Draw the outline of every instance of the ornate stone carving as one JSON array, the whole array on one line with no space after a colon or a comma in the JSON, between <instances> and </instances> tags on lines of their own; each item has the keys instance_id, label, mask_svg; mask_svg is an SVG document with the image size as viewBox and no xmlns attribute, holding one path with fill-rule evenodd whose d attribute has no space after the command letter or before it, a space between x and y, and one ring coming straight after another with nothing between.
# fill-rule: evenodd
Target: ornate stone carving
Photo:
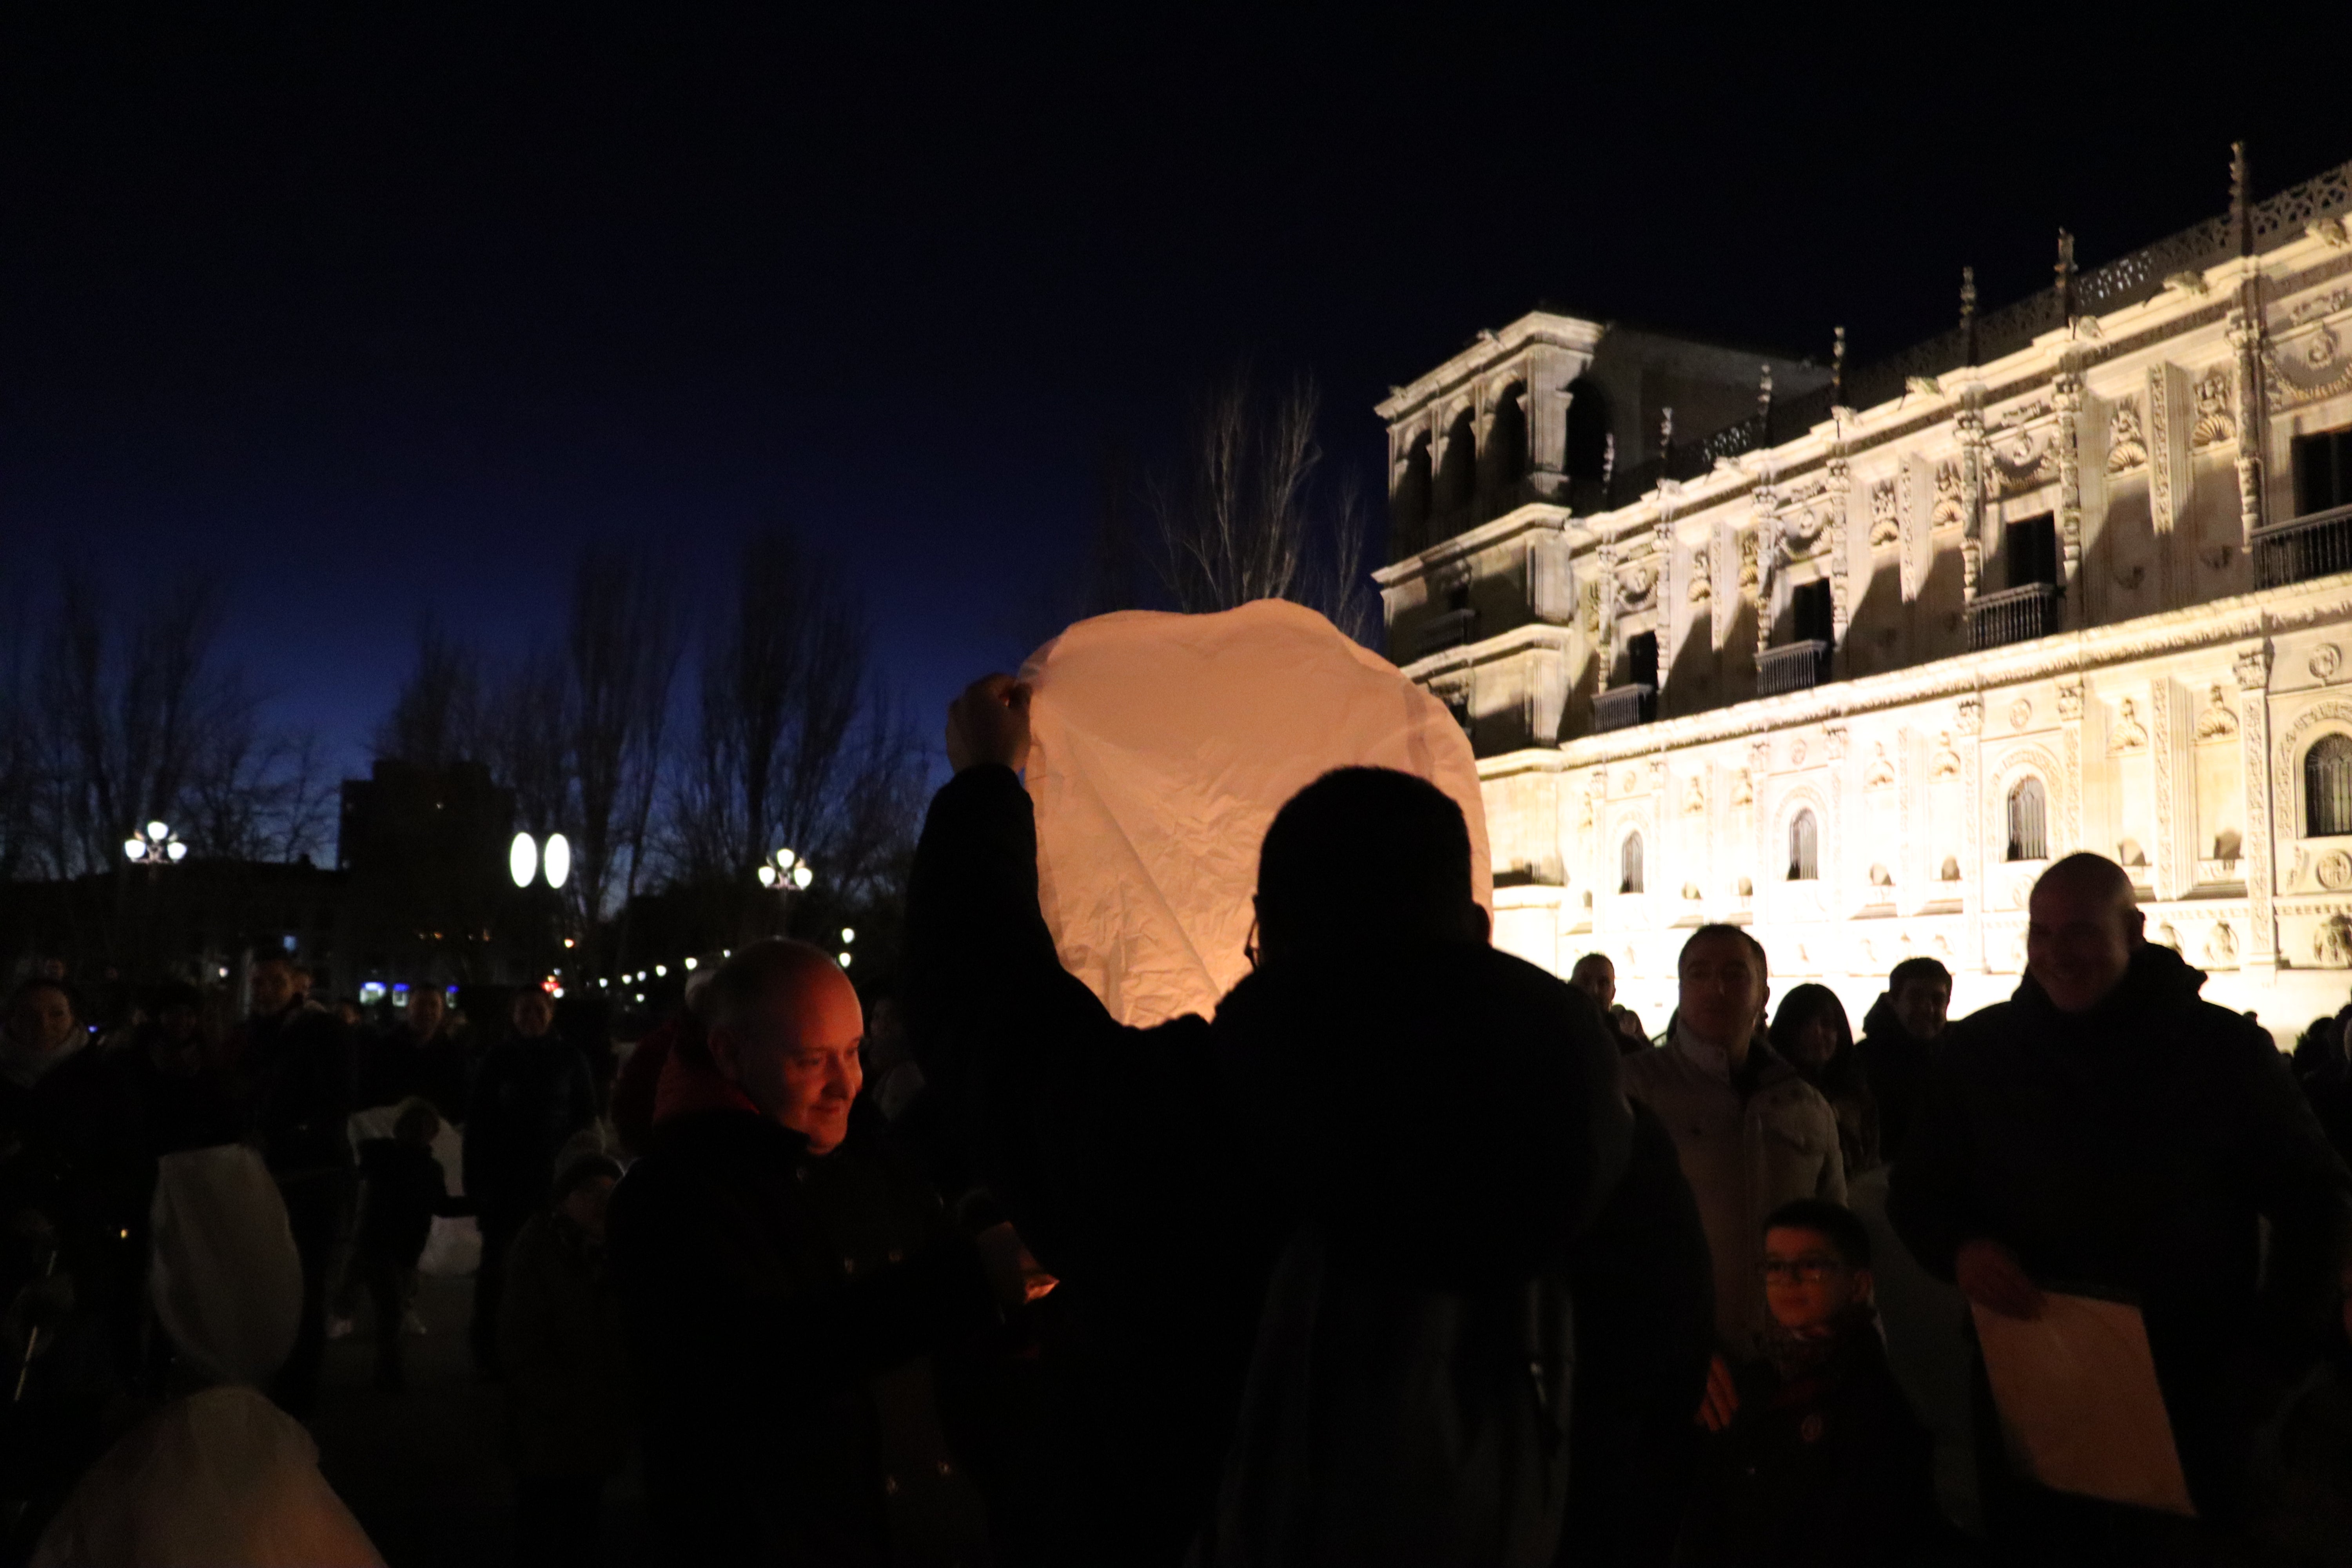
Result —
<instances>
[{"instance_id":1,"label":"ornate stone carving","mask_svg":"<svg viewBox=\"0 0 2352 1568\"><path fill-rule=\"evenodd\" d=\"M2135 699L2125 698L2120 700L2117 721L2110 735L2114 749L2119 752L2145 749L2150 743L2147 730L2138 720Z\"/></svg>"},{"instance_id":2,"label":"ornate stone carving","mask_svg":"<svg viewBox=\"0 0 2352 1568\"><path fill-rule=\"evenodd\" d=\"M2234 440L2237 427L2231 412L2230 370L2225 366L2214 366L2199 378L2193 389L2196 412L2190 433L2190 447L2195 450Z\"/></svg>"},{"instance_id":3,"label":"ornate stone carving","mask_svg":"<svg viewBox=\"0 0 2352 1568\"><path fill-rule=\"evenodd\" d=\"M1683 813L1686 816L1704 816L1706 806L1704 784L1700 776L1693 775L1686 783L1682 803Z\"/></svg>"},{"instance_id":4,"label":"ornate stone carving","mask_svg":"<svg viewBox=\"0 0 2352 1568\"><path fill-rule=\"evenodd\" d=\"M2314 869L2315 879L2322 888L2331 890L2340 890L2352 886L2352 855L2339 849L2331 851L2320 857Z\"/></svg>"},{"instance_id":5,"label":"ornate stone carving","mask_svg":"<svg viewBox=\"0 0 2352 1568\"><path fill-rule=\"evenodd\" d=\"M2084 687L2081 680L2060 681L2056 688L2056 702L2058 716L2062 721L2070 721L2081 719L2084 709Z\"/></svg>"},{"instance_id":6,"label":"ornate stone carving","mask_svg":"<svg viewBox=\"0 0 2352 1568\"><path fill-rule=\"evenodd\" d=\"M1738 537L1738 587L1743 595L1754 598L1759 589L1758 536L1754 530L1741 531Z\"/></svg>"},{"instance_id":7,"label":"ornate stone carving","mask_svg":"<svg viewBox=\"0 0 2352 1568\"><path fill-rule=\"evenodd\" d=\"M2009 708L2008 716L2012 730L2021 731L2031 721L2034 711L2033 705L2030 700L2019 697Z\"/></svg>"},{"instance_id":8,"label":"ornate stone carving","mask_svg":"<svg viewBox=\"0 0 2352 1568\"><path fill-rule=\"evenodd\" d=\"M2238 942L2230 922L2225 920L2216 921L2204 945L2203 957L2208 966L2219 968L2235 967L2238 958Z\"/></svg>"},{"instance_id":9,"label":"ornate stone carving","mask_svg":"<svg viewBox=\"0 0 2352 1568\"><path fill-rule=\"evenodd\" d=\"M2313 945L2313 958L2321 967L2340 968L2352 964L2352 918L2339 913L2322 920L2315 928Z\"/></svg>"},{"instance_id":10,"label":"ornate stone carving","mask_svg":"<svg viewBox=\"0 0 2352 1568\"><path fill-rule=\"evenodd\" d=\"M1971 694L1961 698L1956 705L1957 726L1960 733L1972 736L1981 733L1983 706L1981 697Z\"/></svg>"},{"instance_id":11,"label":"ornate stone carving","mask_svg":"<svg viewBox=\"0 0 2352 1568\"><path fill-rule=\"evenodd\" d=\"M2110 413L2107 454L2105 470L2111 475L2126 474L2145 466L2148 460L2148 449L2143 435L2142 422L2137 399L2127 396L2118 401Z\"/></svg>"},{"instance_id":12,"label":"ornate stone carving","mask_svg":"<svg viewBox=\"0 0 2352 1568\"><path fill-rule=\"evenodd\" d=\"M1952 746L1952 739L1949 732L1940 732L1937 737L1937 749L1931 761L1930 774L1933 779L1958 778L1961 770L1960 759Z\"/></svg>"},{"instance_id":13,"label":"ornate stone carving","mask_svg":"<svg viewBox=\"0 0 2352 1568\"><path fill-rule=\"evenodd\" d=\"M1790 767L1800 767L1803 765L1808 754L1808 749L1805 742L1801 738L1791 742L1789 751Z\"/></svg>"},{"instance_id":14,"label":"ornate stone carving","mask_svg":"<svg viewBox=\"0 0 2352 1568\"><path fill-rule=\"evenodd\" d=\"M1657 574L1653 564L1646 560L1620 571L1617 579L1622 607L1628 609L1640 609L1647 604L1656 585Z\"/></svg>"},{"instance_id":15,"label":"ornate stone carving","mask_svg":"<svg viewBox=\"0 0 2352 1568\"><path fill-rule=\"evenodd\" d=\"M1964 520L1961 465L1948 460L1937 464L1934 476L1935 496L1930 513L1930 529L1937 530L1959 527Z\"/></svg>"},{"instance_id":16,"label":"ornate stone carving","mask_svg":"<svg viewBox=\"0 0 2352 1568\"><path fill-rule=\"evenodd\" d=\"M2223 686L2218 683L2211 685L2208 705L2199 714L2194 732L2196 740L2202 742L2235 736L2238 731L2238 721L2228 702Z\"/></svg>"},{"instance_id":17,"label":"ornate stone carving","mask_svg":"<svg viewBox=\"0 0 2352 1568\"><path fill-rule=\"evenodd\" d=\"M2234 657L2232 668L2234 677L2242 690L2254 690L2266 687L2270 665L2270 652L2266 644L2241 649Z\"/></svg>"},{"instance_id":18,"label":"ornate stone carving","mask_svg":"<svg viewBox=\"0 0 2352 1568\"><path fill-rule=\"evenodd\" d=\"M1832 761L1843 760L1846 754L1847 731L1843 725L1831 725L1824 728L1823 734L1828 756Z\"/></svg>"},{"instance_id":19,"label":"ornate stone carving","mask_svg":"<svg viewBox=\"0 0 2352 1568\"><path fill-rule=\"evenodd\" d=\"M2081 376L2069 371L2055 377L2054 391L2057 417L2052 446L2059 488L2056 525L2063 560L2063 581L2072 581L2075 575L2082 548L2080 458L2080 431L2084 393Z\"/></svg>"},{"instance_id":20,"label":"ornate stone carving","mask_svg":"<svg viewBox=\"0 0 2352 1568\"><path fill-rule=\"evenodd\" d=\"M1752 805L1754 795L1753 777L1749 769L1736 769L1730 779L1729 804L1736 808Z\"/></svg>"},{"instance_id":21,"label":"ornate stone carving","mask_svg":"<svg viewBox=\"0 0 2352 1568\"><path fill-rule=\"evenodd\" d=\"M1598 636L1601 620L1601 584L1597 581L1588 581L1581 584L1579 595L1579 618L1584 632L1588 637Z\"/></svg>"},{"instance_id":22,"label":"ornate stone carving","mask_svg":"<svg viewBox=\"0 0 2352 1568\"><path fill-rule=\"evenodd\" d=\"M1897 545L1900 542L1900 523L1897 489L1895 480L1879 481L1871 488L1870 500L1872 520L1868 542L1872 548Z\"/></svg>"},{"instance_id":23,"label":"ornate stone carving","mask_svg":"<svg viewBox=\"0 0 2352 1568\"><path fill-rule=\"evenodd\" d=\"M2333 644L2321 644L2309 657L2305 666L2312 677L2324 682L2331 680L2342 665L2342 655L2339 647Z\"/></svg>"},{"instance_id":24,"label":"ornate stone carving","mask_svg":"<svg viewBox=\"0 0 2352 1568\"><path fill-rule=\"evenodd\" d=\"M2156 843L2155 869L2158 896L2168 898L2174 896L2178 887L2176 869L2178 831L2174 831L2174 807L2173 766L2176 731L2172 721L2172 681L2158 679L2152 691L2152 726L2156 742L2152 752L2158 829Z\"/></svg>"},{"instance_id":25,"label":"ornate stone carving","mask_svg":"<svg viewBox=\"0 0 2352 1568\"><path fill-rule=\"evenodd\" d=\"M1706 604L1712 598L1712 589L1709 569L1708 549L1704 545L1699 545L1692 552L1689 570L1691 579L1687 594L1688 601L1693 604Z\"/></svg>"}]
</instances>

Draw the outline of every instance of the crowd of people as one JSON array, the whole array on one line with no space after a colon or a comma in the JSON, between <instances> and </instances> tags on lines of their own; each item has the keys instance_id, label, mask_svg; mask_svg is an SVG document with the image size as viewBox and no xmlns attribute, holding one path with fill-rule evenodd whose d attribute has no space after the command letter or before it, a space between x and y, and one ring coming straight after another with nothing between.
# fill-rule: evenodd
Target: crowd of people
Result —
<instances>
[{"instance_id":1,"label":"crowd of people","mask_svg":"<svg viewBox=\"0 0 2352 1568\"><path fill-rule=\"evenodd\" d=\"M1370 767L1329 773L1282 806L1259 849L1251 972L1208 1016L1129 1028L1062 965L1039 908L1024 690L991 677L950 710L950 779L933 801L912 869L900 993L863 999L826 952L787 941L740 947L618 1063L563 1030L546 996L522 993L489 1044L455 1031L428 991L399 1027L362 1040L278 961L256 967L249 1018L215 1030L193 990L159 990L132 1026L96 1039L60 978L19 985L0 1048L0 1177L18 1394L5 1437L11 1553L70 1562L113 1488L225 1378L163 1298L191 1231L164 1198L239 1149L265 1176L220 1185L271 1208L289 1239L284 1353L239 1367L288 1415L310 1412L326 1339L365 1314L384 1388L404 1384L401 1342L419 1259L467 1214L480 1239L471 1350L508 1393L520 1541L527 1561L595 1561L605 1482L638 1456L657 1550L677 1563L1810 1564L2352 1562L2352 1077L2342 1019L2316 1020L2290 1062L2250 1021L2200 999L2201 974L2144 936L2126 875L2088 854L2056 861L2032 892L2026 974L2011 1000L1948 1025L1952 977L1932 959L1899 964L1856 1036L1834 992L1801 984L1775 1000L1771 955L1741 926L1699 926L1681 945L1675 1008L1654 1043L1617 1000L1611 961L1590 953L1561 981L1489 945L1462 812L1422 780ZM2167 1513L2052 1489L2020 1462L1970 1325L2039 1321L2065 1292L2137 1308L2191 1510Z\"/></svg>"}]
</instances>

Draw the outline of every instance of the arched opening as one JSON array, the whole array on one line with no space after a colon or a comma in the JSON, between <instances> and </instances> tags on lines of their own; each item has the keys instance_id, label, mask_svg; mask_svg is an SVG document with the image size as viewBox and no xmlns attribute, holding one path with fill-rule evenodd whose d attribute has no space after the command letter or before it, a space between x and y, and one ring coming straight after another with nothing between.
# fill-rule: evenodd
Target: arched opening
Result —
<instances>
[{"instance_id":1,"label":"arched opening","mask_svg":"<svg viewBox=\"0 0 2352 1568\"><path fill-rule=\"evenodd\" d=\"M1449 513L1469 506L1475 494L1475 435L1473 416L1466 408L1450 425L1436 477L1437 506Z\"/></svg>"},{"instance_id":2,"label":"arched opening","mask_svg":"<svg viewBox=\"0 0 2352 1568\"><path fill-rule=\"evenodd\" d=\"M1491 481L1498 490L1517 483L1527 473L1528 447L1524 384L1513 384L1504 391L1495 408L1489 430L1487 454Z\"/></svg>"},{"instance_id":3,"label":"arched opening","mask_svg":"<svg viewBox=\"0 0 2352 1568\"><path fill-rule=\"evenodd\" d=\"M2007 798L2008 838L2006 859L2011 861L2047 859L2046 795L2042 782L2030 774L2013 786Z\"/></svg>"},{"instance_id":4,"label":"arched opening","mask_svg":"<svg viewBox=\"0 0 2352 1568\"><path fill-rule=\"evenodd\" d=\"M1815 814L1809 808L1800 810L1790 823L1789 836L1789 858L1788 879L1791 881L1808 881L1818 879L1818 826Z\"/></svg>"},{"instance_id":5,"label":"arched opening","mask_svg":"<svg viewBox=\"0 0 2352 1568\"><path fill-rule=\"evenodd\" d=\"M1621 893L1640 893L1643 891L1643 848L1642 837L1638 831L1627 834L1621 847Z\"/></svg>"},{"instance_id":6,"label":"arched opening","mask_svg":"<svg viewBox=\"0 0 2352 1568\"><path fill-rule=\"evenodd\" d=\"M2338 733L2325 735L2311 746L2305 757L2305 831L2307 837L2352 834L2352 737Z\"/></svg>"},{"instance_id":7,"label":"arched opening","mask_svg":"<svg viewBox=\"0 0 2352 1568\"><path fill-rule=\"evenodd\" d=\"M1605 396L1597 383L1581 376L1569 384L1564 434L1563 462L1570 484L1571 508L1579 513L1606 510L1606 489L1610 464L1609 414Z\"/></svg>"},{"instance_id":8,"label":"arched opening","mask_svg":"<svg viewBox=\"0 0 2352 1568\"><path fill-rule=\"evenodd\" d=\"M1425 431L1414 437L1391 499L1392 555L1399 560L1417 552L1428 544L1427 530L1432 502L1433 469L1430 437Z\"/></svg>"}]
</instances>

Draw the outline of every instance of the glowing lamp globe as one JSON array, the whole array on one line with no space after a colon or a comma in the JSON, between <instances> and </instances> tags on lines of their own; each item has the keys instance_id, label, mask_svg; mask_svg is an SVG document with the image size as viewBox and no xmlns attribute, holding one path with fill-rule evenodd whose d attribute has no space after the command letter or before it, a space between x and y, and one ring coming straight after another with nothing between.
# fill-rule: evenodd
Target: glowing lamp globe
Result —
<instances>
[{"instance_id":1,"label":"glowing lamp globe","mask_svg":"<svg viewBox=\"0 0 2352 1568\"><path fill-rule=\"evenodd\" d=\"M794 888L804 889L809 887L813 879L813 873L806 862L800 862L792 868L790 879Z\"/></svg>"},{"instance_id":2,"label":"glowing lamp globe","mask_svg":"<svg viewBox=\"0 0 2352 1568\"><path fill-rule=\"evenodd\" d=\"M165 823L159 821L151 821L146 826L147 835L152 840L160 842L168 837L170 830Z\"/></svg>"},{"instance_id":3,"label":"glowing lamp globe","mask_svg":"<svg viewBox=\"0 0 2352 1568\"><path fill-rule=\"evenodd\" d=\"M757 869L757 875L762 888L773 888L779 880L779 873L773 866L762 863Z\"/></svg>"},{"instance_id":4,"label":"glowing lamp globe","mask_svg":"<svg viewBox=\"0 0 2352 1568\"><path fill-rule=\"evenodd\" d=\"M541 864L547 884L551 889L562 889L567 881L572 863L572 852L566 837L559 832L549 836L541 854Z\"/></svg>"},{"instance_id":5,"label":"glowing lamp globe","mask_svg":"<svg viewBox=\"0 0 2352 1568\"><path fill-rule=\"evenodd\" d=\"M514 883L519 889L529 886L537 869L538 853L536 841L530 833L517 833L511 843L509 852L509 871Z\"/></svg>"},{"instance_id":6,"label":"glowing lamp globe","mask_svg":"<svg viewBox=\"0 0 2352 1568\"><path fill-rule=\"evenodd\" d=\"M124 840L124 847L127 858L135 862L143 858L146 852L146 845L143 839L134 837Z\"/></svg>"}]
</instances>

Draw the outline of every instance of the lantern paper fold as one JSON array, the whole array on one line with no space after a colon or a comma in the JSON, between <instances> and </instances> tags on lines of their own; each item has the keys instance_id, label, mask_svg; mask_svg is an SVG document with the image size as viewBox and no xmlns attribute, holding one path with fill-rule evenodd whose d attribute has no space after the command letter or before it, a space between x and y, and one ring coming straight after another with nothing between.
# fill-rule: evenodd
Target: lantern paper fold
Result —
<instances>
[{"instance_id":1,"label":"lantern paper fold","mask_svg":"<svg viewBox=\"0 0 2352 1568\"><path fill-rule=\"evenodd\" d=\"M1143 1026L1190 1012L1206 1015L1244 973L1260 841L1280 805L1323 773L1347 765L1388 766L1428 779L1460 804L1470 829L1475 896L1491 910L1491 868L1475 763L1465 734L1444 705L1304 606L1269 599L1211 616L1127 611L1080 622L1038 650L1022 671L1034 689L1028 786L1037 809L1041 905L1065 965L1087 983L1122 1022Z\"/></svg>"}]
</instances>

